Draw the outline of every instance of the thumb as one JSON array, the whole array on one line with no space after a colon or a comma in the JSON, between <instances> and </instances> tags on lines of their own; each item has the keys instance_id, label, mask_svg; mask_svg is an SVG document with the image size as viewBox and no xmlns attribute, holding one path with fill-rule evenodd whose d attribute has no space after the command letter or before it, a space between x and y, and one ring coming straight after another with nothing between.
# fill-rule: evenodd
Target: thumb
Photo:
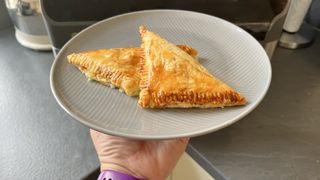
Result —
<instances>
[{"instance_id":1,"label":"thumb","mask_svg":"<svg viewBox=\"0 0 320 180\"><path fill-rule=\"evenodd\" d=\"M164 146L168 148L169 150L173 152L180 153L182 154L185 150L190 139L189 137L184 137L186 138L180 138L171 140L167 140L163 141Z\"/></svg>"}]
</instances>

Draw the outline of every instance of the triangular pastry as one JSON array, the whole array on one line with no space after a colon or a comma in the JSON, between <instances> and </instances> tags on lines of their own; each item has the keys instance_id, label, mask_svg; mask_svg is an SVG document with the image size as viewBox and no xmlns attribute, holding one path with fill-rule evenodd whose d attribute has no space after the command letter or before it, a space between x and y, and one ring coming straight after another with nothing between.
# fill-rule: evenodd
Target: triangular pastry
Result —
<instances>
[{"instance_id":1,"label":"triangular pastry","mask_svg":"<svg viewBox=\"0 0 320 180\"><path fill-rule=\"evenodd\" d=\"M116 87L124 91L127 95L131 96L135 96L139 95L140 90L139 86L140 78L140 62L143 55L143 50L140 48L115 48L109 49L94 50L78 53L74 53L67 56L68 62L78 67L80 71L84 73L87 77L89 79L95 80L103 84ZM197 51L191 47L186 45L176 45L180 48L194 57L197 55Z\"/></svg>"},{"instance_id":2,"label":"triangular pastry","mask_svg":"<svg viewBox=\"0 0 320 180\"><path fill-rule=\"evenodd\" d=\"M246 99L230 87L210 74L199 62L194 60L194 58L163 38L141 26L139 30L142 38L142 44L141 46L144 50L144 54L145 56L141 62L141 73L139 105L145 108L168 108L179 107L183 108L196 107L204 108L242 105L246 103Z\"/></svg>"}]
</instances>

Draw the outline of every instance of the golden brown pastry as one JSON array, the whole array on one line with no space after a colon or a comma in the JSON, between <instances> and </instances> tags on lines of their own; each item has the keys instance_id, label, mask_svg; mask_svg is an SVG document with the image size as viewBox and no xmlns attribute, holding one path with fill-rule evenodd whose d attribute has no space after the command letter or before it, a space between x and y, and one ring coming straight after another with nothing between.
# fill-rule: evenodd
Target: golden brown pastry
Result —
<instances>
[{"instance_id":1,"label":"golden brown pastry","mask_svg":"<svg viewBox=\"0 0 320 180\"><path fill-rule=\"evenodd\" d=\"M123 90L127 95L131 96L135 96L139 95L140 90L139 86L140 78L140 62L143 55L143 50L140 48L115 48L111 49L94 50L85 52L78 53L74 53L67 56L68 62L78 67L80 71L84 73L87 77L89 79L95 80L103 84L116 87L121 91ZM184 45L179 45L177 46L194 57L197 55L197 51L191 47Z\"/></svg>"},{"instance_id":2,"label":"golden brown pastry","mask_svg":"<svg viewBox=\"0 0 320 180\"><path fill-rule=\"evenodd\" d=\"M180 107L182 108L197 107L203 108L242 105L246 103L246 99L230 87L210 74L202 65L191 56L156 34L147 30L145 26L141 26L139 30L141 35L145 58L142 59L141 64L142 66L141 73L139 105L145 108L165 108Z\"/></svg>"}]
</instances>

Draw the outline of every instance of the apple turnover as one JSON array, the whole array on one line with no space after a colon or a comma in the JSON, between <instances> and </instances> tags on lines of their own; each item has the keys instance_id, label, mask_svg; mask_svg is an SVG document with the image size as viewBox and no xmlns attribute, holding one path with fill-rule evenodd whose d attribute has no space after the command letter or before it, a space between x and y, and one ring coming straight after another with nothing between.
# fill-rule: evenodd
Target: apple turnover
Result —
<instances>
[{"instance_id":1,"label":"apple turnover","mask_svg":"<svg viewBox=\"0 0 320 180\"><path fill-rule=\"evenodd\" d=\"M190 55L156 34L150 31L142 25L139 30L141 35L143 52L144 57L141 62L141 73L139 102L138 103L141 107L148 108L185 108L196 107L205 108L231 106L242 105L246 104L246 99L241 95L226 84L219 80L211 74L197 61Z\"/></svg>"},{"instance_id":2,"label":"apple turnover","mask_svg":"<svg viewBox=\"0 0 320 180\"><path fill-rule=\"evenodd\" d=\"M140 81L140 62L143 55L143 50L140 48L115 48L111 49L106 49L86 51L87 52L74 53L67 56L68 62L78 67L79 70L86 75L89 80L95 80L105 85L119 88L120 91L124 91L127 95L132 96L138 96L140 91L139 85ZM181 50L189 54L194 57L197 55L197 51L191 47L186 45L177 45Z\"/></svg>"}]
</instances>

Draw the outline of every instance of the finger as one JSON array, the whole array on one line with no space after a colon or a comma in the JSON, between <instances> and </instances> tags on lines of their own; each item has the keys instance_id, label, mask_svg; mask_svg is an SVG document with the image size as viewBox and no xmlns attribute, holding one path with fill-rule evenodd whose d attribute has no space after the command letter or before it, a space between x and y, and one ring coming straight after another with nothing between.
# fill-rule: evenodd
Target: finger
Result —
<instances>
[{"instance_id":1,"label":"finger","mask_svg":"<svg viewBox=\"0 0 320 180\"><path fill-rule=\"evenodd\" d=\"M98 138L99 134L99 132L92 129L90 129L90 133L92 140L94 140Z\"/></svg>"},{"instance_id":2,"label":"finger","mask_svg":"<svg viewBox=\"0 0 320 180\"><path fill-rule=\"evenodd\" d=\"M92 129L90 129L90 133L93 144L94 144L95 148L97 148L97 145L99 136L99 132Z\"/></svg>"},{"instance_id":3,"label":"finger","mask_svg":"<svg viewBox=\"0 0 320 180\"><path fill-rule=\"evenodd\" d=\"M91 137L92 140L95 145L101 143L101 141L105 141L111 138L112 136L102 133L93 129L90 129L90 133Z\"/></svg>"},{"instance_id":4,"label":"finger","mask_svg":"<svg viewBox=\"0 0 320 180\"><path fill-rule=\"evenodd\" d=\"M190 138L191 137L183 137L185 138L181 138L177 139L179 140L183 143L187 144L189 142Z\"/></svg>"},{"instance_id":5,"label":"finger","mask_svg":"<svg viewBox=\"0 0 320 180\"><path fill-rule=\"evenodd\" d=\"M168 147L173 150L174 149L178 151L183 151L185 150L190 138L177 138L179 139L166 140L161 142L164 144Z\"/></svg>"},{"instance_id":6,"label":"finger","mask_svg":"<svg viewBox=\"0 0 320 180\"><path fill-rule=\"evenodd\" d=\"M180 138L169 140L167 140L167 143L171 144L175 144L176 143L185 145L188 144L188 143L190 139L189 137L182 137L184 138Z\"/></svg>"},{"instance_id":7,"label":"finger","mask_svg":"<svg viewBox=\"0 0 320 180\"><path fill-rule=\"evenodd\" d=\"M99 138L108 139L117 138L117 137L102 133L93 129L90 129L90 133L93 140L97 140Z\"/></svg>"}]
</instances>

